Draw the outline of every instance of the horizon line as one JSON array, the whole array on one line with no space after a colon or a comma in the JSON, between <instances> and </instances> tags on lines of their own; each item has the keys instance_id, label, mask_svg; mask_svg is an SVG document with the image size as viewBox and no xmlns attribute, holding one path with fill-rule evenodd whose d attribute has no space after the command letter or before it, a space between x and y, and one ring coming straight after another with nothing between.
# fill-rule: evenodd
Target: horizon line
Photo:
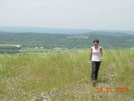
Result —
<instances>
[{"instance_id":1,"label":"horizon line","mask_svg":"<svg viewBox=\"0 0 134 101\"><path fill-rule=\"evenodd\" d=\"M72 29L77 30L101 30L99 31L103 30L116 31L134 31L134 30L128 30L114 29L96 29L82 28L63 28L59 27L61 28L51 27L47 27L33 26L0 26L1 27L25 27L38 28L46 28L50 29L48 28L53 29L69 29L74 30ZM1 30L1 29L0 28L0 30Z\"/></svg>"}]
</instances>

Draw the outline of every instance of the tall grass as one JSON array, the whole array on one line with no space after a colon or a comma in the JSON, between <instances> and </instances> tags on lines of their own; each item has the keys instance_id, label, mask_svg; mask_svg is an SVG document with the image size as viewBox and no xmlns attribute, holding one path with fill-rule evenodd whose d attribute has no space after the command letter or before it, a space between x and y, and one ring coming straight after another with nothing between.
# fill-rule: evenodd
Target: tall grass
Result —
<instances>
[{"instance_id":1,"label":"tall grass","mask_svg":"<svg viewBox=\"0 0 134 101\"><path fill-rule=\"evenodd\" d=\"M99 73L98 82L95 88L92 86L90 78L91 70L91 64L89 60L90 49L83 49L85 50L80 50L73 52L50 53L30 53L26 54L6 55L0 55L0 100L3 101L7 100L8 101L12 100L17 101L27 101L34 97L39 98L41 93L44 92L46 97L47 97L53 101L65 101L63 100L72 101L127 101L132 101L134 98L134 64L133 60L134 56L134 50L123 49L117 50L104 50L103 55L103 61L100 68ZM111 88L114 90L117 88L128 88L130 92L108 92L110 93L102 92L97 92L96 88ZM111 77L112 74L115 77Z\"/></svg>"}]
</instances>

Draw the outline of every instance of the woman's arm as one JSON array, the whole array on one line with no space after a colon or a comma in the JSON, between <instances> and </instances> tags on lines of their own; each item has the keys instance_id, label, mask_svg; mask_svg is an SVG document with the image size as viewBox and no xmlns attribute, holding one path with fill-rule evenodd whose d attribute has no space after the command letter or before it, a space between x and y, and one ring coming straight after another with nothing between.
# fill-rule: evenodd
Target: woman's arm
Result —
<instances>
[{"instance_id":1,"label":"woman's arm","mask_svg":"<svg viewBox=\"0 0 134 101\"><path fill-rule=\"evenodd\" d=\"M101 60L102 62L103 51L102 53L102 48L101 46L100 51L101 55L100 53Z\"/></svg>"},{"instance_id":2,"label":"woman's arm","mask_svg":"<svg viewBox=\"0 0 134 101\"><path fill-rule=\"evenodd\" d=\"M90 53L90 62L92 58L92 48L89 50L91 50Z\"/></svg>"}]
</instances>

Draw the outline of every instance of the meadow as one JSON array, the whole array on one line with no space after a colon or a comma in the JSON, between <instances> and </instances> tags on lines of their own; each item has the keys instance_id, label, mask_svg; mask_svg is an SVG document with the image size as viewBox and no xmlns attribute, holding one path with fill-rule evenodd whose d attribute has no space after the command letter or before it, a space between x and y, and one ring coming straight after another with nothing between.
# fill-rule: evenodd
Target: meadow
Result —
<instances>
[{"instance_id":1,"label":"meadow","mask_svg":"<svg viewBox=\"0 0 134 101\"><path fill-rule=\"evenodd\" d=\"M99 75L97 83L95 87L92 84L90 79L91 71L91 63L89 60L90 49L81 49L83 50L71 51L56 52L38 53L34 53L16 54L12 55L6 54L1 54L0 57L0 101L42 101L43 98L49 101L134 101L134 61L133 63L134 57L134 49L120 49L116 50L112 49L103 49L103 61L100 66Z\"/></svg>"}]
</instances>

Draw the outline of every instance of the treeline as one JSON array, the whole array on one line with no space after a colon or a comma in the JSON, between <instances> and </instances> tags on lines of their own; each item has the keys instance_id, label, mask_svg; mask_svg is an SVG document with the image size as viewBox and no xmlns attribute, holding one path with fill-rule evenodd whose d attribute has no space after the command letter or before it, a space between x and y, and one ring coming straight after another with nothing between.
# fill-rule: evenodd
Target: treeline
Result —
<instances>
[{"instance_id":1,"label":"treeline","mask_svg":"<svg viewBox=\"0 0 134 101\"><path fill-rule=\"evenodd\" d=\"M21 49L21 47L9 46L0 46L0 49L9 49L13 50L17 49Z\"/></svg>"},{"instance_id":2,"label":"treeline","mask_svg":"<svg viewBox=\"0 0 134 101\"><path fill-rule=\"evenodd\" d=\"M12 50L7 49L3 50L0 50L0 54L11 54L20 53L20 51L18 50Z\"/></svg>"},{"instance_id":3,"label":"treeline","mask_svg":"<svg viewBox=\"0 0 134 101\"><path fill-rule=\"evenodd\" d=\"M0 54L11 54L20 53L20 51L21 47L9 46L0 46Z\"/></svg>"}]
</instances>

